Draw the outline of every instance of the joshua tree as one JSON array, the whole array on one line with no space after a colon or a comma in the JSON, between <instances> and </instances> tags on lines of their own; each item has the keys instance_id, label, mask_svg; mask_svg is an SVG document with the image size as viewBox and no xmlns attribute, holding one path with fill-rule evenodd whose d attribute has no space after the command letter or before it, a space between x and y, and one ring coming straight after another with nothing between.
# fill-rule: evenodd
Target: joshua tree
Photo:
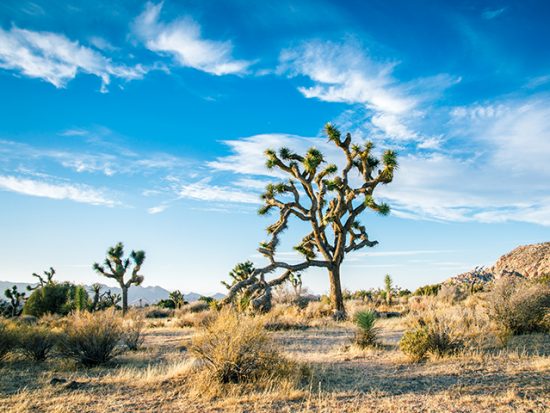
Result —
<instances>
[{"instance_id":1,"label":"joshua tree","mask_svg":"<svg viewBox=\"0 0 550 413\"><path fill-rule=\"evenodd\" d=\"M108 249L106 258L103 266L94 262L93 269L103 276L116 280L121 288L122 294L122 306L123 314L126 314L128 307L128 289L133 285L140 285L143 281L144 277L138 274L145 259L145 251L132 251L129 258L124 258L124 245L120 242ZM124 278L131 265L132 260L134 265L129 279L125 281Z\"/></svg>"},{"instance_id":2,"label":"joshua tree","mask_svg":"<svg viewBox=\"0 0 550 413\"><path fill-rule=\"evenodd\" d=\"M385 297L387 305L391 305L392 293L392 280L389 274L386 274L384 279L385 291Z\"/></svg>"},{"instance_id":3,"label":"joshua tree","mask_svg":"<svg viewBox=\"0 0 550 413\"><path fill-rule=\"evenodd\" d=\"M289 277L289 281L294 291L296 298L300 297L302 293L302 283L301 274L299 273L294 273Z\"/></svg>"},{"instance_id":4,"label":"joshua tree","mask_svg":"<svg viewBox=\"0 0 550 413\"><path fill-rule=\"evenodd\" d=\"M169 299L173 302L176 309L177 309L181 308L184 303L184 295L179 290L175 290L169 294Z\"/></svg>"},{"instance_id":5,"label":"joshua tree","mask_svg":"<svg viewBox=\"0 0 550 413\"><path fill-rule=\"evenodd\" d=\"M120 294L112 293L111 290L107 290L106 292L101 295L101 298L99 303L99 307L100 309L104 309L112 307L117 308L122 298Z\"/></svg>"},{"instance_id":6,"label":"joshua tree","mask_svg":"<svg viewBox=\"0 0 550 413\"><path fill-rule=\"evenodd\" d=\"M244 261L246 262L239 263L233 268L229 274L231 278L231 284L223 281L220 282L229 290L233 286L238 283L245 280L249 279L254 271L254 264L250 261Z\"/></svg>"},{"instance_id":7,"label":"joshua tree","mask_svg":"<svg viewBox=\"0 0 550 413\"><path fill-rule=\"evenodd\" d=\"M101 290L102 286L98 283L93 283L95 284L92 284L91 288L93 295L92 301L90 306L90 310L92 311L96 311L98 309L99 303L101 299Z\"/></svg>"},{"instance_id":8,"label":"joshua tree","mask_svg":"<svg viewBox=\"0 0 550 413\"><path fill-rule=\"evenodd\" d=\"M271 239L260 244L259 251L270 261L266 267L255 269L249 278L232 285L223 303L230 302L237 293L244 290L264 290L265 294L252 302L253 306L264 306L270 297L269 290L274 286L286 281L292 274L310 267L321 267L328 271L330 286L330 298L336 317L346 317L341 289L340 268L346 254L364 247L374 247L378 242L369 240L365 227L357 219L368 208L386 216L390 210L388 204L376 202L372 195L377 185L391 183L397 166L396 153L390 149L384 152L380 161L373 156L373 142L362 145L352 145L352 139L349 133L342 139L340 132L329 123L325 127L329 140L342 151L345 161L340 174L336 175L338 168L335 164L326 164L323 154L315 148L310 148L305 155L299 155L286 148L280 149L278 153L270 149L266 151L267 166L289 176L289 180L267 186L263 196L264 203L258 214L263 215L274 209L279 211L279 219L267 228ZM310 224L311 230L294 249L304 256L304 262L292 264L277 260L275 256L281 232L287 228L291 216ZM276 270L285 270L278 278L266 281L264 276Z\"/></svg>"},{"instance_id":9,"label":"joshua tree","mask_svg":"<svg viewBox=\"0 0 550 413\"><path fill-rule=\"evenodd\" d=\"M35 287L28 285L27 288L28 291L32 291L36 289L53 283L53 277L55 274L55 269L51 266L49 271L44 271L45 278L38 274L34 273L31 275L37 278L38 278L39 282Z\"/></svg>"},{"instance_id":10,"label":"joshua tree","mask_svg":"<svg viewBox=\"0 0 550 413\"><path fill-rule=\"evenodd\" d=\"M17 316L21 314L23 301L25 297L25 292L19 292L15 284L11 289L5 289L5 295L10 301L11 316L13 317Z\"/></svg>"}]
</instances>

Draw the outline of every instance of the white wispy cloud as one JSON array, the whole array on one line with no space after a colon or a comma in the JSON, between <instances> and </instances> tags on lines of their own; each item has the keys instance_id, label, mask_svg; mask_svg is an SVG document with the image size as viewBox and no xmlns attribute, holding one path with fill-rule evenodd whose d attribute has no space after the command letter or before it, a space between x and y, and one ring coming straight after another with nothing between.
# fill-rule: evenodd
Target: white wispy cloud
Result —
<instances>
[{"instance_id":1,"label":"white wispy cloud","mask_svg":"<svg viewBox=\"0 0 550 413\"><path fill-rule=\"evenodd\" d=\"M142 13L136 18L133 24L133 30L137 37L142 40L148 49L155 52L172 56L179 65L193 68L216 75L237 74L243 74L251 64L250 61L233 59L233 45L231 41L221 41L209 40L202 37L200 25L189 16L183 17L168 23L160 21L160 14L164 3L154 4L149 2Z\"/></svg>"},{"instance_id":2,"label":"white wispy cloud","mask_svg":"<svg viewBox=\"0 0 550 413\"><path fill-rule=\"evenodd\" d=\"M82 203L112 207L118 204L118 202L107 197L104 192L85 185L65 183L53 183L40 180L14 176L9 175L5 176L0 175L0 189L31 196L42 197L59 200L69 200Z\"/></svg>"},{"instance_id":3,"label":"white wispy cloud","mask_svg":"<svg viewBox=\"0 0 550 413\"><path fill-rule=\"evenodd\" d=\"M153 215L161 213L165 211L168 207L168 205L164 204L149 208L147 211L148 213Z\"/></svg>"},{"instance_id":4,"label":"white wispy cloud","mask_svg":"<svg viewBox=\"0 0 550 413\"><path fill-rule=\"evenodd\" d=\"M116 64L106 57L93 49L83 46L77 41L72 41L62 34L27 30L13 26L8 30L0 29L0 68L16 71L27 77L38 78L48 82L59 88L65 87L68 82L76 77L79 72L94 75L101 79L101 91L106 92L112 76L126 80L139 79L146 73L146 69L140 65L132 67Z\"/></svg>"},{"instance_id":5,"label":"white wispy cloud","mask_svg":"<svg viewBox=\"0 0 550 413\"><path fill-rule=\"evenodd\" d=\"M543 95L525 99L497 101L451 109L451 119L448 123L448 135L459 142L436 153L403 153L400 157L400 166L393 183L377 190L378 196L389 202L395 215L403 218L461 222L471 221L482 222L518 221L550 226L550 196L548 190L550 173L550 96ZM280 134L265 134L224 142L230 147L231 153L208 164L211 168L246 176L246 179L263 176L281 178L265 167L263 151L268 148L276 149L286 146L302 154L308 147L315 146L322 151L331 162L341 164L343 160L340 151L324 139ZM435 138L426 144L438 147L443 143Z\"/></svg>"},{"instance_id":6,"label":"white wispy cloud","mask_svg":"<svg viewBox=\"0 0 550 413\"><path fill-rule=\"evenodd\" d=\"M363 105L367 110L368 119L363 119L361 123L365 123L372 129L380 131L383 137L398 140L415 140L422 141L423 137L410 127L415 120L423 115L426 103L438 97L442 91L461 80L444 74L405 82L400 82L391 75L398 62L377 61L367 54L359 44L351 41L340 43L310 41L291 49L284 50L280 56L279 72L294 76L306 76L313 82L313 86L301 86L297 89L307 98L316 98L323 101Z\"/></svg>"},{"instance_id":7,"label":"white wispy cloud","mask_svg":"<svg viewBox=\"0 0 550 413\"><path fill-rule=\"evenodd\" d=\"M482 17L487 20L491 20L494 19L499 16L506 11L507 7L502 7L504 8L494 9L487 9L482 12Z\"/></svg>"},{"instance_id":8,"label":"white wispy cloud","mask_svg":"<svg viewBox=\"0 0 550 413\"><path fill-rule=\"evenodd\" d=\"M136 174L146 175L158 171L167 172L171 170L181 168L188 165L189 161L166 153L151 153L145 154L137 153L122 146L111 144L107 146L111 149L108 153L101 145L97 146L92 143L87 147L80 150L50 149L41 148L31 145L19 142L4 140L0 140L0 151L3 155L2 163L17 163L21 165L28 164L29 170L34 167L37 160L52 161L66 168L79 173L102 174L106 176L113 176L119 174L131 175ZM70 129L62 133L63 136L88 136L89 132L83 129Z\"/></svg>"},{"instance_id":9,"label":"white wispy cloud","mask_svg":"<svg viewBox=\"0 0 550 413\"><path fill-rule=\"evenodd\" d=\"M178 197L181 199L187 199L203 201L210 201L234 203L255 204L260 204L260 199L258 194L230 186L221 186L210 184L211 178L205 178L197 182L181 184L177 192Z\"/></svg>"}]
</instances>

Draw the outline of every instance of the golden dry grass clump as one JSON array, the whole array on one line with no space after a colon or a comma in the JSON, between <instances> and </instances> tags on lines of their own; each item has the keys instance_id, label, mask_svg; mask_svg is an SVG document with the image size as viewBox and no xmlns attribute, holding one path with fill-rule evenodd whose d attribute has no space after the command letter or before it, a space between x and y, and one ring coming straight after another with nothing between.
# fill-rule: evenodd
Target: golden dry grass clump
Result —
<instances>
[{"instance_id":1,"label":"golden dry grass clump","mask_svg":"<svg viewBox=\"0 0 550 413\"><path fill-rule=\"evenodd\" d=\"M78 312L71 315L67 318L67 322L60 341L60 351L62 355L79 363L87 367L93 367L108 362L122 351L120 345L124 333L120 317L113 310L108 310L93 313L85 312Z\"/></svg>"},{"instance_id":2,"label":"golden dry grass clump","mask_svg":"<svg viewBox=\"0 0 550 413\"><path fill-rule=\"evenodd\" d=\"M193 382L194 387L202 393L214 395L221 391L225 393L234 391L241 392L250 390L263 391L275 388L293 387L300 379L300 369L296 363L290 361L282 355L269 335L264 328L264 321L260 318L252 318L228 309L223 309L213 321L199 330L193 339L190 348L190 354L196 358L198 362L197 374Z\"/></svg>"},{"instance_id":3,"label":"golden dry grass clump","mask_svg":"<svg viewBox=\"0 0 550 413\"><path fill-rule=\"evenodd\" d=\"M3 319L0 319L0 361L15 347L17 342L16 337L16 332L13 323Z\"/></svg>"}]
</instances>

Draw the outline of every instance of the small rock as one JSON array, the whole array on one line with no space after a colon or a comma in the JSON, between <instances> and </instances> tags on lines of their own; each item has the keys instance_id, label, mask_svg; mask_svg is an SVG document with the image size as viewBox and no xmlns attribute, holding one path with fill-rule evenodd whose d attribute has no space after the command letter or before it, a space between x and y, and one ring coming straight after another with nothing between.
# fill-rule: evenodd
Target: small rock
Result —
<instances>
[{"instance_id":1,"label":"small rock","mask_svg":"<svg viewBox=\"0 0 550 413\"><path fill-rule=\"evenodd\" d=\"M66 379L54 377L50 381L50 385L54 385L63 384L67 382L67 380Z\"/></svg>"},{"instance_id":2,"label":"small rock","mask_svg":"<svg viewBox=\"0 0 550 413\"><path fill-rule=\"evenodd\" d=\"M76 381L72 380L74 381L72 381L65 385L65 389L71 390L75 390L81 388L85 386L85 383Z\"/></svg>"}]
</instances>

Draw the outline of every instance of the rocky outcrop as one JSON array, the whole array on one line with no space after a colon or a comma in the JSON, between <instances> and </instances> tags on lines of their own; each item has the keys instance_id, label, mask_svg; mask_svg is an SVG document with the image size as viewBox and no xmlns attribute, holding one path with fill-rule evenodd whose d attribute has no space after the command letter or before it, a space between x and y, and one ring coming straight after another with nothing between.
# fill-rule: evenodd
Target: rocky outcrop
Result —
<instances>
[{"instance_id":1,"label":"rocky outcrop","mask_svg":"<svg viewBox=\"0 0 550 413\"><path fill-rule=\"evenodd\" d=\"M539 278L550 275L550 241L544 243L527 245L518 247L506 254L500 257L494 265L490 267L477 267L473 270L453 277L445 282L450 284L463 283L471 284L476 283L486 283L507 276L517 276L530 279Z\"/></svg>"}]
</instances>

